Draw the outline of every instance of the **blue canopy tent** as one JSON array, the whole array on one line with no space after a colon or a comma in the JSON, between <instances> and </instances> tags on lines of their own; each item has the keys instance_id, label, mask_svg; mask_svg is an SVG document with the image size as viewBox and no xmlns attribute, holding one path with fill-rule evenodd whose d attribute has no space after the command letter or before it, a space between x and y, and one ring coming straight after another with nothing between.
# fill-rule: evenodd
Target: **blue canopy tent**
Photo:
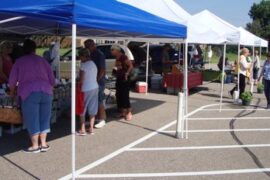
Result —
<instances>
[{"instance_id":1,"label":"blue canopy tent","mask_svg":"<svg viewBox=\"0 0 270 180\"><path fill-rule=\"evenodd\" d=\"M126 39L138 39L142 38L146 41L153 39L157 41L176 42L180 42L186 38L187 28L183 25L171 22L163 19L131 6L121 3L116 0L44 0L40 1L26 0L1 0L0 7L0 34L11 33L29 35L60 35L67 36L72 35L72 174L66 178L75 178L80 172L75 173L75 89L76 67L76 36L107 37L118 37Z\"/></svg>"},{"instance_id":2,"label":"blue canopy tent","mask_svg":"<svg viewBox=\"0 0 270 180\"><path fill-rule=\"evenodd\" d=\"M39 2L28 0L2 0L0 6L0 33L15 32L21 34L46 34L51 35L56 33L59 35L71 35L71 31L70 24L76 24L78 28L78 32L77 35L102 37L130 37L167 38L186 38L186 27L182 25L170 22L128 5L118 2L115 0L104 0L100 1L96 0L44 0ZM1 23L3 20L7 20L3 23Z\"/></svg>"}]
</instances>

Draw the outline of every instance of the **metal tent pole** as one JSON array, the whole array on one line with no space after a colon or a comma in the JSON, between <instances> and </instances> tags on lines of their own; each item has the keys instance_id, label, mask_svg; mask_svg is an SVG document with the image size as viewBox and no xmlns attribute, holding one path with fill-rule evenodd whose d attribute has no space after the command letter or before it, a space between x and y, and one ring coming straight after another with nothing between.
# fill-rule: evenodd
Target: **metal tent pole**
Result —
<instances>
[{"instance_id":1,"label":"metal tent pole","mask_svg":"<svg viewBox=\"0 0 270 180\"><path fill-rule=\"evenodd\" d=\"M222 109L223 96L224 86L225 71L225 67L226 53L226 49L227 45L225 41L223 51L223 61L222 68L223 66L222 70L221 81L221 85L220 100L220 113Z\"/></svg>"},{"instance_id":2,"label":"metal tent pole","mask_svg":"<svg viewBox=\"0 0 270 180\"><path fill-rule=\"evenodd\" d=\"M251 87L250 88L250 92L253 93L254 86L253 71L252 70L254 65L255 55L255 46L253 46L252 49L253 53L251 65L252 65L250 69L251 69L251 72L249 80L250 80Z\"/></svg>"},{"instance_id":3,"label":"metal tent pole","mask_svg":"<svg viewBox=\"0 0 270 180\"><path fill-rule=\"evenodd\" d=\"M237 69L236 73L237 71L237 85L238 97L237 102L240 96L240 43L238 43L238 53L237 66L236 65Z\"/></svg>"},{"instance_id":4,"label":"metal tent pole","mask_svg":"<svg viewBox=\"0 0 270 180\"><path fill-rule=\"evenodd\" d=\"M185 110L184 114L185 116L184 118L185 126L186 133L185 136L187 140L188 136L188 120L187 116L188 112L188 43L189 42L185 41L185 57L184 61L185 59L184 66L185 70L184 71L184 82L183 86L185 97L185 106L184 104Z\"/></svg>"},{"instance_id":5,"label":"metal tent pole","mask_svg":"<svg viewBox=\"0 0 270 180\"><path fill-rule=\"evenodd\" d=\"M148 81L149 75L149 54L150 44L151 43L147 42L147 50L146 65L146 83L147 85L146 92L147 95L149 87Z\"/></svg>"},{"instance_id":6,"label":"metal tent pole","mask_svg":"<svg viewBox=\"0 0 270 180\"><path fill-rule=\"evenodd\" d=\"M76 164L75 166L76 160L76 150L75 146L76 144L75 140L76 122L76 114L75 110L76 106L75 102L76 98L76 40L77 28L76 24L72 24L72 72L71 70L72 74L72 92L71 97L72 97L71 116L72 132L72 179L75 180L76 174L75 175L76 168Z\"/></svg>"}]
</instances>

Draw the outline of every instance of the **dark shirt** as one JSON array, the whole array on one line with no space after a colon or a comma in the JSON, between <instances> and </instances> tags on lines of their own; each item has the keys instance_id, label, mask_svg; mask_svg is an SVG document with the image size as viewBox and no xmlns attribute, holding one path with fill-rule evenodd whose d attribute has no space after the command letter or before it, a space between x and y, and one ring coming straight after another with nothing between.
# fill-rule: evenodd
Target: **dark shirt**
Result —
<instances>
[{"instance_id":1,"label":"dark shirt","mask_svg":"<svg viewBox=\"0 0 270 180\"><path fill-rule=\"evenodd\" d=\"M96 64L98 71L99 74L100 70L104 69L105 71L106 67L105 57L103 53L103 52L98 49L97 49L93 52L91 52L91 60L94 60L92 61ZM100 87L101 86L104 86L105 84L105 73L104 76L100 79L98 83Z\"/></svg>"},{"instance_id":2,"label":"dark shirt","mask_svg":"<svg viewBox=\"0 0 270 180\"><path fill-rule=\"evenodd\" d=\"M128 57L125 55L121 55L119 59L116 59L116 68L117 66L116 77L119 79L123 79L125 78L125 74L126 74L128 70L128 66L126 64L127 59L128 61Z\"/></svg>"}]
</instances>

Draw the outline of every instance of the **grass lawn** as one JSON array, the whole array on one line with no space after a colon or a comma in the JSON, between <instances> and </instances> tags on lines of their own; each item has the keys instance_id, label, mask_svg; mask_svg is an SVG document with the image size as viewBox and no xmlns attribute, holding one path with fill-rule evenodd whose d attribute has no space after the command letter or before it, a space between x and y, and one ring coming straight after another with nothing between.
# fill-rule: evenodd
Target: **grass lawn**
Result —
<instances>
[{"instance_id":1,"label":"grass lawn","mask_svg":"<svg viewBox=\"0 0 270 180\"><path fill-rule=\"evenodd\" d=\"M238 55L234 53L227 53L227 56L230 62L233 62L238 59L237 58ZM213 64L217 64L219 60L219 57L218 57L214 55L211 60L212 65ZM264 56L263 54L261 60L265 60L266 58L265 54Z\"/></svg>"},{"instance_id":2,"label":"grass lawn","mask_svg":"<svg viewBox=\"0 0 270 180\"><path fill-rule=\"evenodd\" d=\"M36 50L36 54L42 56L43 56L43 53L47 50L49 49L47 48L39 48ZM65 54L69 49L70 51L70 48L66 48L64 49L60 49L60 54L61 56Z\"/></svg>"}]
</instances>

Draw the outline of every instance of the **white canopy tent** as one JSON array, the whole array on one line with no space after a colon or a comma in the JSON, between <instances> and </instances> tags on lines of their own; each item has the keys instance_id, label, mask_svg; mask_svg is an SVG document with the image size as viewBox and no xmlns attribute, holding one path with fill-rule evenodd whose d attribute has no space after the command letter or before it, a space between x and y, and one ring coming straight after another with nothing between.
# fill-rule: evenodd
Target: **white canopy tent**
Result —
<instances>
[{"instance_id":1,"label":"white canopy tent","mask_svg":"<svg viewBox=\"0 0 270 180\"><path fill-rule=\"evenodd\" d=\"M209 11L207 10L203 10L203 11L192 16L188 21L188 34L187 41L190 43L214 44L222 44L226 43L231 44L236 44L239 42L240 36L239 30L235 27L217 16Z\"/></svg>"}]
</instances>

